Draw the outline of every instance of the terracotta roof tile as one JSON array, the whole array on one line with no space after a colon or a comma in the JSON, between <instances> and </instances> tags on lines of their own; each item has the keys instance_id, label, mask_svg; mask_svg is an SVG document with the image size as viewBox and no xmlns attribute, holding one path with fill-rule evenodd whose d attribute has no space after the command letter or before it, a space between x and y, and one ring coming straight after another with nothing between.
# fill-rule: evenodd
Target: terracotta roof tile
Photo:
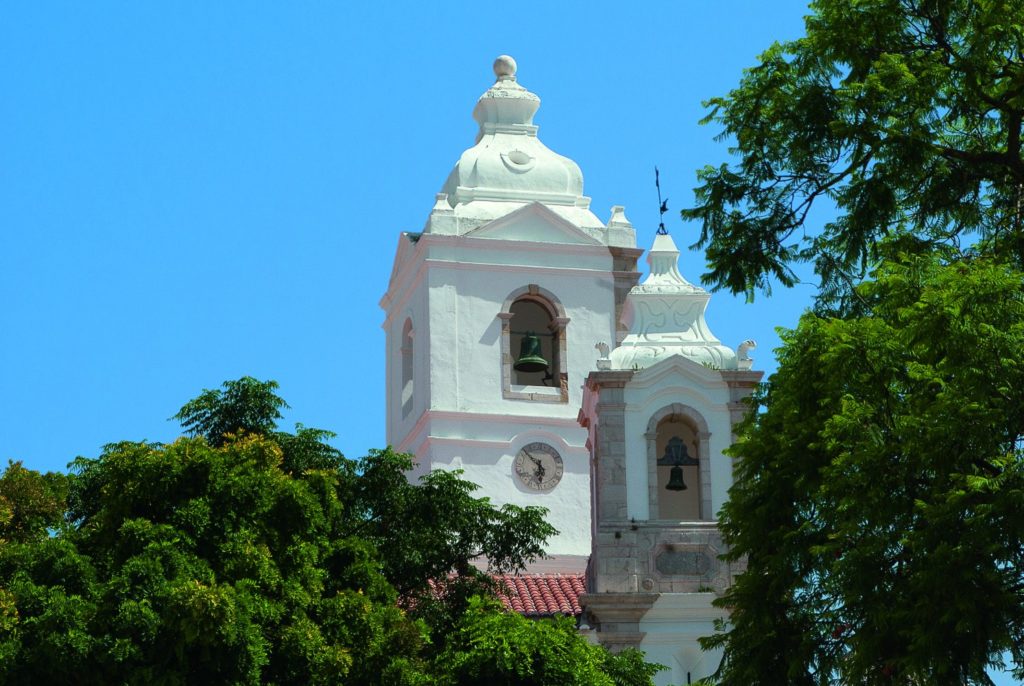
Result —
<instances>
[{"instance_id":1,"label":"terracotta roof tile","mask_svg":"<svg viewBox=\"0 0 1024 686\"><path fill-rule=\"evenodd\" d=\"M556 614L579 616L582 611L579 602L579 597L586 592L584 574L521 574L519 575L501 575L494 577L506 587L507 593L501 594L500 598L507 608L529 617L549 616Z\"/></svg>"}]
</instances>

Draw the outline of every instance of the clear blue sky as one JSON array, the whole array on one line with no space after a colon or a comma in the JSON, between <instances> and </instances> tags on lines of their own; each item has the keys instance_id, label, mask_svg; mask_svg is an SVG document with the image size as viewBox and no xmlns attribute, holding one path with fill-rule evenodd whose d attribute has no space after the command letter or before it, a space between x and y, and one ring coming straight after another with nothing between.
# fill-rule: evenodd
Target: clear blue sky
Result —
<instances>
[{"instance_id":1,"label":"clear blue sky","mask_svg":"<svg viewBox=\"0 0 1024 686\"><path fill-rule=\"evenodd\" d=\"M378 301L386 287L399 231L420 229L451 166L477 132L470 114L476 99L492 82L491 62L501 52L517 58L520 82L543 99L536 121L546 145L580 163L597 216L606 218L611 204L623 204L646 248L658 223L652 168L659 165L672 212L668 226L680 245L694 242L697 228L680 222L676 211L691 202L696 168L726 160L726 144L713 141L717 129L699 126L703 99L727 92L770 42L801 35L805 3L785 1L590 2L549 3L269 3L6 2L0 10L0 444L0 460L19 459L32 469L61 469L77 455L96 456L103 444L121 439L172 441L179 427L166 419L202 389L245 374L278 380L292 408L285 420L337 431L337 445L352 458L384 443L383 335ZM712 330L729 346L754 337L758 368L774 370L775 326L793 326L814 292L805 286L748 305L721 292L712 299L708 317ZM684 254L683 273L695 281L704 269L699 253Z\"/></svg>"},{"instance_id":2,"label":"clear blue sky","mask_svg":"<svg viewBox=\"0 0 1024 686\"><path fill-rule=\"evenodd\" d=\"M337 445L353 458L384 442L383 334L378 300L385 291L400 230L420 230L455 159L474 141L473 105L494 79L490 63L503 52L518 59L520 82L543 98L536 121L546 145L580 163L596 214L605 219L612 204L623 204L646 248L658 223L652 166L659 165L672 212L668 226L681 246L693 242L696 227L683 225L676 211L691 202L696 168L726 159L726 145L713 142L715 128L698 126L703 99L726 92L770 41L802 33L802 3L737 2L436 4L418 3L17 3L0 10L0 353L0 460L19 459L35 469L61 469L77 455L95 456L104 443L124 439L173 440L179 427L166 419L200 390L245 374L277 380L292 409L285 419L337 431ZM729 346L754 337L759 367L773 369L774 326L793 324L812 293L808 287L747 306L723 293L713 298L708 317L714 332ZM695 281L704 269L700 254L684 255L684 273Z\"/></svg>"}]
</instances>

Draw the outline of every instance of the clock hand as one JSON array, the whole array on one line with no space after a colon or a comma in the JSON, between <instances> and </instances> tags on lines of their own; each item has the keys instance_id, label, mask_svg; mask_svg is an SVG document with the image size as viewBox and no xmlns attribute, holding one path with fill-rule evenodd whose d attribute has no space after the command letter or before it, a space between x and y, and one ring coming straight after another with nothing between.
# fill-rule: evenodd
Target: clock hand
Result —
<instances>
[{"instance_id":1,"label":"clock hand","mask_svg":"<svg viewBox=\"0 0 1024 686\"><path fill-rule=\"evenodd\" d=\"M535 457L531 454L527 452L527 455L530 459L537 467L537 472L542 475L546 471L541 460Z\"/></svg>"},{"instance_id":2,"label":"clock hand","mask_svg":"<svg viewBox=\"0 0 1024 686\"><path fill-rule=\"evenodd\" d=\"M535 475L538 481L542 481L546 472L541 460L530 453L524 451L525 455L534 463L536 467L535 471Z\"/></svg>"}]
</instances>

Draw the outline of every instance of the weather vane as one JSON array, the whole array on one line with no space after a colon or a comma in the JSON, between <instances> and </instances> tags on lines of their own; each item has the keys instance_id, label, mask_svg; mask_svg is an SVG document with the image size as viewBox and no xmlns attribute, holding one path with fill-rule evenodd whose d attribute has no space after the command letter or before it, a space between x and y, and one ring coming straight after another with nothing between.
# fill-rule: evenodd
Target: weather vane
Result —
<instances>
[{"instance_id":1,"label":"weather vane","mask_svg":"<svg viewBox=\"0 0 1024 686\"><path fill-rule=\"evenodd\" d=\"M668 198L662 200L660 186L659 171L656 165L655 168L655 184L657 189L659 206L659 226L657 232L658 235L668 235L668 232L664 224L664 215L668 210L667 201L668 203Z\"/></svg>"}]
</instances>

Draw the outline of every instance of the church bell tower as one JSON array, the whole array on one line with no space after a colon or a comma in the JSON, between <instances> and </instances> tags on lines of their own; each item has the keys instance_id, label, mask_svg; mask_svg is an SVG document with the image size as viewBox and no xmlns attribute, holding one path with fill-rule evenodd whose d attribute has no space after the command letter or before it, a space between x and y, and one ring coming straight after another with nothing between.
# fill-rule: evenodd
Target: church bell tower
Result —
<instances>
[{"instance_id":1,"label":"church bell tower","mask_svg":"<svg viewBox=\"0 0 1024 686\"><path fill-rule=\"evenodd\" d=\"M580 598L586 620L601 643L613 649L637 646L648 658L669 668L655 677L658 684L692 683L713 673L722 655L701 651L698 638L714 634L714 621L728 615L711 603L729 587L745 565L725 562L718 557L726 550L715 520L734 478L732 460L724 451L735 441L734 429L747 410L746 401L763 374L753 370L749 353L754 341L744 341L735 351L721 344L704 321L710 294L685 280L678 268L679 251L669 234L659 232L648 255L649 275L629 292L623 312L630 328L622 343L597 363L587 379L580 421L588 430L593 472L593 532L587 595Z\"/></svg>"},{"instance_id":2,"label":"church bell tower","mask_svg":"<svg viewBox=\"0 0 1024 686\"><path fill-rule=\"evenodd\" d=\"M387 440L397 450L414 454L419 465L412 478L432 469L458 469L496 504L539 505L549 509L548 521L561 532L550 543L548 553L581 571L591 550L591 472L587 430L578 424L584 382L600 354L597 344L614 345L626 332L618 329L626 294L637 281L635 234L621 207L613 207L606 223L591 212L579 166L542 144L533 121L541 100L517 82L515 60L503 55L494 62L495 82L478 100L472 114L479 128L474 145L463 152L437 196L422 231L401 233L387 291L381 301L387 344Z\"/></svg>"},{"instance_id":3,"label":"church bell tower","mask_svg":"<svg viewBox=\"0 0 1024 686\"><path fill-rule=\"evenodd\" d=\"M434 469L460 469L494 504L542 505L560 534L550 542L548 566L509 582L517 587L509 606L525 611L528 604L578 616L581 630L609 648L637 647L669 669L654 677L659 686L694 682L713 673L721 656L701 651L698 638L709 635L726 611L712 606L744 566L719 559L725 548L716 520L732 483L733 466L727 450L762 372L752 370L749 340L732 350L714 337L704 317L711 295L681 276L677 246L662 227L648 252L649 275L638 285L636 236L621 207L613 207L605 223L591 212L578 165L543 145L533 121L541 100L517 82L515 61L504 55L494 62L496 81L479 99L472 114L479 127L474 146L463 152L437 197L422 231L401 233L389 285L382 302L387 343L387 437L397 450L414 454L418 464L410 479ZM539 588L564 594L553 608Z\"/></svg>"}]
</instances>

